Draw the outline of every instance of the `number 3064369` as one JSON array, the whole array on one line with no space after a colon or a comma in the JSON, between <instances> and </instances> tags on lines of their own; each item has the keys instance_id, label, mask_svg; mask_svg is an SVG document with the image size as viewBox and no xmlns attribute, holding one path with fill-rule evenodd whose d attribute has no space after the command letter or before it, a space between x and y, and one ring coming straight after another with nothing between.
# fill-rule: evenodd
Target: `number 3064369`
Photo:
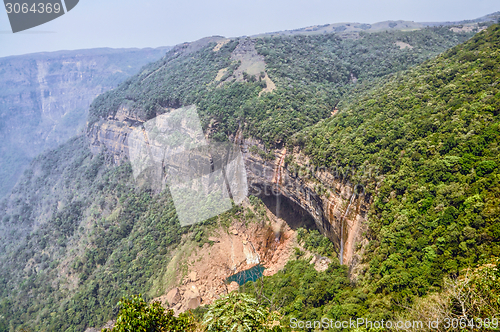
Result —
<instances>
[{"instance_id":1,"label":"number 3064369","mask_svg":"<svg viewBox=\"0 0 500 332\"><path fill-rule=\"evenodd\" d=\"M459 329L463 329L467 328L472 329L497 329L499 326L499 318L488 318L484 319L478 318L473 318L469 319L465 318L455 318L451 319L447 317L444 321L444 326L447 330L448 328Z\"/></svg>"},{"instance_id":2,"label":"number 3064369","mask_svg":"<svg viewBox=\"0 0 500 332\"><path fill-rule=\"evenodd\" d=\"M24 14L31 13L41 13L39 14L46 13L59 13L62 9L60 3L35 3L30 6L29 4L25 3L6 3L5 5L8 14L15 13L15 14L24 13Z\"/></svg>"}]
</instances>

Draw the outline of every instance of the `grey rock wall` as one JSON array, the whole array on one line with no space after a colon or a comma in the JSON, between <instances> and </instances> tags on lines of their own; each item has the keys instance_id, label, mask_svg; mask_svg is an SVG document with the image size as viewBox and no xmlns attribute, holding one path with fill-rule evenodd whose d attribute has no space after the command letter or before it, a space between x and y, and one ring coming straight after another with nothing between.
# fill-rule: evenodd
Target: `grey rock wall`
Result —
<instances>
[{"instance_id":1,"label":"grey rock wall","mask_svg":"<svg viewBox=\"0 0 500 332\"><path fill-rule=\"evenodd\" d=\"M96 96L118 86L122 81L135 74L146 64L160 59L170 48L164 47L155 49L98 49L32 54L0 58L0 199L9 192L32 158L48 149L54 148L79 132L85 126L89 106Z\"/></svg>"}]
</instances>

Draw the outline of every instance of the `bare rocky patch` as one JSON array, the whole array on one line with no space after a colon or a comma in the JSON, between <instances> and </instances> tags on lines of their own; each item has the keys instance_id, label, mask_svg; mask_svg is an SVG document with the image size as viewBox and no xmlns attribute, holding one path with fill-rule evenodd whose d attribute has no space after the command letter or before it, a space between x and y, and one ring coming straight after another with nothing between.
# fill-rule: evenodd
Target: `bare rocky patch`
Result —
<instances>
[{"instance_id":1,"label":"bare rocky patch","mask_svg":"<svg viewBox=\"0 0 500 332\"><path fill-rule=\"evenodd\" d=\"M274 82L269 77L266 71L266 65L264 60L264 56L260 55L255 48L255 40L248 38L241 40L231 55L231 61L235 63L239 62L240 64L236 70L228 77L224 80L230 82L234 81L239 82L245 82L249 77L253 77L257 80L260 79L266 81L266 87L260 92L259 96L263 93L267 92L269 93L275 90L276 86ZM229 68L222 68L218 73L214 81L214 83L222 80ZM219 41L214 50L215 51L220 49L223 45L222 43L230 40L225 41Z\"/></svg>"},{"instance_id":2,"label":"bare rocky patch","mask_svg":"<svg viewBox=\"0 0 500 332\"><path fill-rule=\"evenodd\" d=\"M229 69L226 67L227 68L220 69L217 74L215 80L216 81L221 81L222 78L227 71Z\"/></svg>"},{"instance_id":3,"label":"bare rocky patch","mask_svg":"<svg viewBox=\"0 0 500 332\"><path fill-rule=\"evenodd\" d=\"M226 39L218 41L216 46L213 49L214 53L215 52L219 51L222 47L230 41L230 39Z\"/></svg>"},{"instance_id":4,"label":"bare rocky patch","mask_svg":"<svg viewBox=\"0 0 500 332\"><path fill-rule=\"evenodd\" d=\"M173 309L176 314L203 305L210 304L222 295L237 289L239 285L235 282L227 284L226 279L232 275L251 268L258 264L262 265L266 268L264 275L272 275L282 269L291 257L296 243L296 232L289 228L285 222L267 211L267 222L261 222L246 224L242 222L235 222L228 228L220 227L214 230L209 237L209 243L205 243L202 247L193 247L193 243L186 242L180 250L185 254L177 255L178 259L172 259L171 266L176 273L175 282L170 284L162 296L155 299L160 301L164 307Z\"/></svg>"},{"instance_id":5,"label":"bare rocky patch","mask_svg":"<svg viewBox=\"0 0 500 332\"><path fill-rule=\"evenodd\" d=\"M405 49L407 48L410 49L414 49L412 48L414 47L409 44L401 41L398 41L394 43L401 49Z\"/></svg>"}]
</instances>

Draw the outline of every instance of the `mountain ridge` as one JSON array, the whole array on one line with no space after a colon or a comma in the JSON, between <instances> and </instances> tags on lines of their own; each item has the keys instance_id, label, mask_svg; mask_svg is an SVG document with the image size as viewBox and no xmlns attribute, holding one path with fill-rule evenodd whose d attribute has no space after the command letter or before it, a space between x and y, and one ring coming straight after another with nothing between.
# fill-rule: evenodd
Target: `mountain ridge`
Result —
<instances>
[{"instance_id":1,"label":"mountain ridge","mask_svg":"<svg viewBox=\"0 0 500 332\"><path fill-rule=\"evenodd\" d=\"M436 22L420 22L400 20L390 20L373 23L345 22L334 23L319 25L315 25L296 29L262 33L250 36L251 37L257 37L285 35L306 35L328 33L338 33L347 37L349 34L358 33L362 31L369 32L375 32L389 30L405 30L407 31L421 29L426 27L464 25L472 29L476 29L480 28L479 23L497 23L500 18L500 11L499 11L471 20Z\"/></svg>"}]
</instances>

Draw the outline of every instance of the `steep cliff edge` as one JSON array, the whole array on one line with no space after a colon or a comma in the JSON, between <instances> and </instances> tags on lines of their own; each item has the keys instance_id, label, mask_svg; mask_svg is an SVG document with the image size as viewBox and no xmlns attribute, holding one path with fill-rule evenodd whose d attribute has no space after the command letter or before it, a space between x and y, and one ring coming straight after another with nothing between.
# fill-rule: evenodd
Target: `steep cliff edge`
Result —
<instances>
[{"instance_id":1,"label":"steep cliff edge","mask_svg":"<svg viewBox=\"0 0 500 332\"><path fill-rule=\"evenodd\" d=\"M0 198L9 192L32 158L44 151L65 142L83 128L88 114L88 107L95 97L117 86L127 78L139 71L142 66L163 57L169 47L153 49L100 49L56 52L7 57L0 59L0 139L2 143L0 150Z\"/></svg>"},{"instance_id":2,"label":"steep cliff edge","mask_svg":"<svg viewBox=\"0 0 500 332\"><path fill-rule=\"evenodd\" d=\"M356 249L356 245L364 242L362 235L371 201L371 197L365 194L362 186L353 184L344 180L341 174L336 174L333 170L313 165L307 156L296 147L288 155L286 149L276 150L274 159L268 160L264 159L257 153L251 153L252 147L263 148L256 140L243 140L242 147L245 158L250 193L260 197L266 202L276 205L276 214L280 215L293 227L298 227L303 225L311 227L307 222L308 217L312 218L315 227L335 244L341 262L351 268L355 267L359 260L361 254ZM285 165L284 161L287 155L296 162Z\"/></svg>"},{"instance_id":3,"label":"steep cliff edge","mask_svg":"<svg viewBox=\"0 0 500 332\"><path fill-rule=\"evenodd\" d=\"M355 268L366 241L362 241L367 215L372 199L344 170L327 169L311 162L300 148L305 144L296 144L283 148L295 134L330 117L337 117L336 108L339 101L346 98L354 87L366 88L370 81L390 73L408 68L472 35L454 33L445 27L418 31L368 34L358 40L344 40L335 35L284 38L278 37L258 39L246 38L232 39L214 38L201 41L196 52L186 53L191 44L181 45L171 50L163 60L149 66L145 71L114 91L96 99L91 107L87 132L94 154L105 148L118 165L128 156L127 138L133 128L174 108L193 104L197 106L203 129L207 136L216 141L230 140L241 145L247 171L250 193L261 197L269 207L293 227L304 225L317 228L334 243L343 264ZM271 78L276 87L271 93L263 93L267 77ZM404 40L415 47L402 49L395 43ZM367 52L357 52L362 46ZM430 47L429 40L436 42Z\"/></svg>"},{"instance_id":4,"label":"steep cliff edge","mask_svg":"<svg viewBox=\"0 0 500 332\"><path fill-rule=\"evenodd\" d=\"M264 154L264 145L257 140L249 138L243 139L238 134L235 140L243 152L250 194L261 198L276 216L283 219L294 229L302 226L316 228L334 243L341 262L353 269L359 261L360 255L356 245L363 242L362 234L371 200L370 195L365 195L363 187L345 181L342 175L328 169L315 166L296 146L288 155L286 149L277 149ZM125 108L121 107L115 117L92 125L87 133L92 151L96 154L104 150L111 155L117 165L129 159L128 136L136 126L140 126L143 122L131 117ZM285 160L287 156L296 162L285 165Z\"/></svg>"}]
</instances>

